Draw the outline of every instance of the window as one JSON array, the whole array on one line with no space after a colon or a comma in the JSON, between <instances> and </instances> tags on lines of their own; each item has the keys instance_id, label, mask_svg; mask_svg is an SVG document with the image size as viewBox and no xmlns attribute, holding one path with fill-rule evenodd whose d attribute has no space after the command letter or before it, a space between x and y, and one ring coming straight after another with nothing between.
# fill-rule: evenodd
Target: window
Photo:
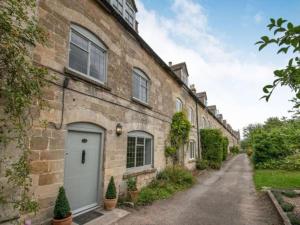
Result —
<instances>
[{"instance_id":1,"label":"window","mask_svg":"<svg viewBox=\"0 0 300 225\"><path fill-rule=\"evenodd\" d=\"M152 165L153 157L153 147L152 145L153 141L152 136L144 132L131 132L128 134L127 151L127 168L141 167L144 166L150 166Z\"/></svg>"},{"instance_id":2,"label":"window","mask_svg":"<svg viewBox=\"0 0 300 225\"><path fill-rule=\"evenodd\" d=\"M195 159L195 155L196 157L195 153L196 149L195 148L195 141L190 141L189 147L190 159Z\"/></svg>"},{"instance_id":3,"label":"window","mask_svg":"<svg viewBox=\"0 0 300 225\"><path fill-rule=\"evenodd\" d=\"M76 25L72 25L71 30L70 39L69 62L69 66L70 68L79 72L89 77L90 78L95 79L104 83L106 79L107 54L105 46L102 44L98 38L88 31Z\"/></svg>"},{"instance_id":4,"label":"window","mask_svg":"<svg viewBox=\"0 0 300 225\"><path fill-rule=\"evenodd\" d=\"M118 14L119 12L122 16L123 12L123 0L113 0L113 7L117 10Z\"/></svg>"},{"instance_id":5,"label":"window","mask_svg":"<svg viewBox=\"0 0 300 225\"><path fill-rule=\"evenodd\" d=\"M133 97L145 103L148 103L149 87L149 80L147 76L140 70L138 69L134 69L133 72Z\"/></svg>"},{"instance_id":6,"label":"window","mask_svg":"<svg viewBox=\"0 0 300 225\"><path fill-rule=\"evenodd\" d=\"M188 113L188 118L191 124L194 125L194 113L192 108L190 106Z\"/></svg>"},{"instance_id":7,"label":"window","mask_svg":"<svg viewBox=\"0 0 300 225\"><path fill-rule=\"evenodd\" d=\"M134 13L135 15L134 11L128 2L127 1L125 10L125 14L124 16L126 21L132 26L134 26L134 18L135 20L134 16L135 18Z\"/></svg>"},{"instance_id":8,"label":"window","mask_svg":"<svg viewBox=\"0 0 300 225\"><path fill-rule=\"evenodd\" d=\"M183 107L182 101L178 98L176 100L176 112L178 112L182 111L182 107Z\"/></svg>"}]
</instances>

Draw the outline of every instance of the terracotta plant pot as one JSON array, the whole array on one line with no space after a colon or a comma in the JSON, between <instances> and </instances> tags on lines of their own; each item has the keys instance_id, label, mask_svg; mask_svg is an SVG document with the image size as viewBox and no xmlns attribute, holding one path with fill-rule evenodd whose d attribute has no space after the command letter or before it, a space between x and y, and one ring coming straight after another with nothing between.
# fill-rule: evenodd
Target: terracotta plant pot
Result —
<instances>
[{"instance_id":1,"label":"terracotta plant pot","mask_svg":"<svg viewBox=\"0 0 300 225\"><path fill-rule=\"evenodd\" d=\"M72 213L69 213L69 214L66 218L62 219L53 219L52 222L53 225L71 225L72 223Z\"/></svg>"},{"instance_id":2,"label":"terracotta plant pot","mask_svg":"<svg viewBox=\"0 0 300 225\"><path fill-rule=\"evenodd\" d=\"M104 205L105 209L109 211L114 209L115 208L117 203L117 199L104 199Z\"/></svg>"},{"instance_id":3,"label":"terracotta plant pot","mask_svg":"<svg viewBox=\"0 0 300 225\"><path fill-rule=\"evenodd\" d=\"M139 191L137 190L133 191L128 191L128 192L130 196L130 200L131 198L132 202L136 203L138 199L138 197Z\"/></svg>"}]
</instances>

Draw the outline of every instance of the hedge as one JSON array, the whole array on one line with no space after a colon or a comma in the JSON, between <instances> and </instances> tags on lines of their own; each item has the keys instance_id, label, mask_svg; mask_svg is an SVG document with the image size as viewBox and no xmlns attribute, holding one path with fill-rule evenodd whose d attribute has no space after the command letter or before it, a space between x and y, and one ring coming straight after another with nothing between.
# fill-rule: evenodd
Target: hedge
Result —
<instances>
[{"instance_id":1,"label":"hedge","mask_svg":"<svg viewBox=\"0 0 300 225\"><path fill-rule=\"evenodd\" d=\"M200 132L201 139L202 153L202 158L206 160L208 160L210 166L216 169L220 168L223 158L223 139L221 131L217 129L201 129Z\"/></svg>"}]
</instances>

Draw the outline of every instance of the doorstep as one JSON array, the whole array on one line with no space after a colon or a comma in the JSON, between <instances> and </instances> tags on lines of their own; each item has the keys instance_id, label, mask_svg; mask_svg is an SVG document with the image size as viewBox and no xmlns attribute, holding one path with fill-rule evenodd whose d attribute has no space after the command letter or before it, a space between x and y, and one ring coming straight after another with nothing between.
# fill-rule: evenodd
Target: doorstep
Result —
<instances>
[{"instance_id":1,"label":"doorstep","mask_svg":"<svg viewBox=\"0 0 300 225\"><path fill-rule=\"evenodd\" d=\"M106 211L102 209L95 209L95 211L97 211L101 213L103 215L88 222L83 225L108 225L112 224L116 222L122 218L128 215L130 213L127 211L122 209L116 208L114 210L110 211ZM73 222L72 225L78 225L77 223Z\"/></svg>"}]
</instances>

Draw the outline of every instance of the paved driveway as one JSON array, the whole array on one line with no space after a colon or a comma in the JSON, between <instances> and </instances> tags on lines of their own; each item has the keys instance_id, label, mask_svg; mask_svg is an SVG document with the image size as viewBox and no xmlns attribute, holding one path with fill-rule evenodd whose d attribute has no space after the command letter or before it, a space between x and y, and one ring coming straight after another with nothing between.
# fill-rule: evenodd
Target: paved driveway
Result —
<instances>
[{"instance_id":1,"label":"paved driveway","mask_svg":"<svg viewBox=\"0 0 300 225\"><path fill-rule=\"evenodd\" d=\"M256 193L252 179L252 170L248 159L245 154L240 154L226 163L220 171L210 171L200 176L199 181L194 187L186 191L178 193L170 199L155 202L152 206L142 207L139 211L134 211L128 216L118 222L117 225L280 225L282 224L275 210L266 195L262 193Z\"/></svg>"}]
</instances>

